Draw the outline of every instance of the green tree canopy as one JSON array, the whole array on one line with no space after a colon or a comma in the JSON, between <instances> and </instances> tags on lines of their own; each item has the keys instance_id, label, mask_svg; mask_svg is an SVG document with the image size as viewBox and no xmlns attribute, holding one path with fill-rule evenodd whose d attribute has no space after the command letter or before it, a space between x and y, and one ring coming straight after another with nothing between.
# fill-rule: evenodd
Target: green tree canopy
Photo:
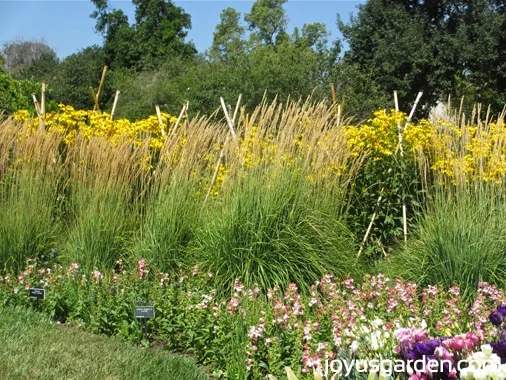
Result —
<instances>
[{"instance_id":1,"label":"green tree canopy","mask_svg":"<svg viewBox=\"0 0 506 380\"><path fill-rule=\"evenodd\" d=\"M33 102L32 104L31 94L36 92L40 88L37 83L27 80L15 80L4 68L0 66L0 118L13 113L21 109L33 110Z\"/></svg>"},{"instance_id":2,"label":"green tree canopy","mask_svg":"<svg viewBox=\"0 0 506 380\"><path fill-rule=\"evenodd\" d=\"M59 61L55 51L45 43L40 41L25 41L19 40L4 43L5 67L15 79L30 79L38 82L51 80L57 68Z\"/></svg>"},{"instance_id":3,"label":"green tree canopy","mask_svg":"<svg viewBox=\"0 0 506 380\"><path fill-rule=\"evenodd\" d=\"M196 55L196 49L192 43L184 42L188 31L191 27L191 18L181 7L177 7L171 0L132 0L135 7L135 22L130 26L128 18L121 10L110 9L107 0L92 0L96 6L96 10L90 15L97 20L96 30L104 36L104 47L106 62L112 68L140 69L144 67L158 67L175 56L187 58Z\"/></svg>"},{"instance_id":4,"label":"green tree canopy","mask_svg":"<svg viewBox=\"0 0 506 380\"><path fill-rule=\"evenodd\" d=\"M220 22L216 27L213 38L213 42L208 54L211 60L232 61L236 60L240 55L244 53L245 45L244 36L245 30L240 21L241 13L230 7L223 10L220 15Z\"/></svg>"},{"instance_id":5,"label":"green tree canopy","mask_svg":"<svg viewBox=\"0 0 506 380\"><path fill-rule=\"evenodd\" d=\"M56 77L52 87L52 96L57 102L71 105L79 109L89 109L93 108L93 101L89 89L91 87L97 90L105 60L104 49L98 46L93 46L86 48L75 54L68 56L61 64L56 74ZM106 80L100 99L101 104L105 103L111 95L112 91L109 86L109 81Z\"/></svg>"},{"instance_id":6,"label":"green tree canopy","mask_svg":"<svg viewBox=\"0 0 506 380\"><path fill-rule=\"evenodd\" d=\"M245 20L248 24L249 28L252 32L252 38L269 45L273 45L279 39L283 39L287 23L287 19L283 4L287 2L287 0L256 0L253 5L250 13L245 15Z\"/></svg>"},{"instance_id":7,"label":"green tree canopy","mask_svg":"<svg viewBox=\"0 0 506 380\"><path fill-rule=\"evenodd\" d=\"M504 5L496 0L453 0L444 2L432 0L370 0L365 4L360 6L358 15L346 26L338 17L338 25L349 45L349 50L344 55L344 64L353 65L361 77L367 77L374 82L374 87L382 88L386 96L391 98L393 90L398 90L402 109L408 110L418 91L424 91L423 102L427 107L456 89L459 83L472 88L474 100L496 103L504 101L504 51L504 30L505 25Z\"/></svg>"}]
</instances>

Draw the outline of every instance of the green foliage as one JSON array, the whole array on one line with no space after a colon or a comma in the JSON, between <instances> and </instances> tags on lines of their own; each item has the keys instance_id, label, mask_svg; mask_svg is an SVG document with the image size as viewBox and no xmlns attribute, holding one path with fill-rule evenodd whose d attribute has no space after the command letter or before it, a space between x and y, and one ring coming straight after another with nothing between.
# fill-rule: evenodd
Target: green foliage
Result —
<instances>
[{"instance_id":1,"label":"green foliage","mask_svg":"<svg viewBox=\"0 0 506 380\"><path fill-rule=\"evenodd\" d=\"M52 88L53 89L52 96L57 102L71 105L77 109L92 109L94 104L93 100L90 93L90 87L96 90L100 81L101 74L105 61L104 53L103 49L97 46L88 47L77 53L69 56L60 64ZM113 90L110 87L110 82L106 79L100 100L100 105L104 104L111 95Z\"/></svg>"},{"instance_id":2,"label":"green foliage","mask_svg":"<svg viewBox=\"0 0 506 380\"><path fill-rule=\"evenodd\" d=\"M457 81L464 80L470 83L474 90L475 100L491 103L497 111L502 109L504 101L505 78L503 53L505 40L502 31L506 21L505 11L492 1L484 0L445 2L426 2L395 0L372 0L359 7L360 11L356 17L352 17L350 24L346 25L338 18L339 27L349 45L350 50L345 53L344 60L345 65L354 65L380 89L388 99L394 90L398 90L401 109L409 109L412 102L418 91L425 92L421 103L431 107L436 101L454 91ZM423 113L423 108L419 108L419 114Z\"/></svg>"},{"instance_id":3,"label":"green foliage","mask_svg":"<svg viewBox=\"0 0 506 380\"><path fill-rule=\"evenodd\" d=\"M50 83L53 81L58 69L59 60L54 52L48 52L42 54L39 58L35 59L28 64L23 66L16 69L14 76L21 79L27 79L32 80L38 82L43 82Z\"/></svg>"},{"instance_id":4,"label":"green foliage","mask_svg":"<svg viewBox=\"0 0 506 380\"><path fill-rule=\"evenodd\" d=\"M423 200L424 194L421 187L416 163L409 157L402 159L398 155L376 160L370 159L361 169L354 181L349 195L351 199L347 215L348 224L361 241L366 233L374 213L375 217L365 247L364 255L368 261L373 261L385 255L394 247L401 243L403 239L403 204L406 204L408 230L411 231L415 225L415 216L421 211L420 204Z\"/></svg>"},{"instance_id":5,"label":"green foliage","mask_svg":"<svg viewBox=\"0 0 506 380\"><path fill-rule=\"evenodd\" d=\"M20 109L33 110L33 104L31 100L31 94L37 92L39 85L31 81L25 80L16 80L7 72L0 67L0 114L3 112L10 114Z\"/></svg>"},{"instance_id":6,"label":"green foliage","mask_svg":"<svg viewBox=\"0 0 506 380\"><path fill-rule=\"evenodd\" d=\"M191 27L191 16L180 7L178 7L170 0L131 0L136 7L135 19L136 19L135 29L140 48L143 53L143 59L148 66L153 65L157 66L166 62L175 56L179 56L184 58L191 57L197 53L195 48L192 43L183 42L187 36L187 32Z\"/></svg>"},{"instance_id":7,"label":"green foliage","mask_svg":"<svg viewBox=\"0 0 506 380\"><path fill-rule=\"evenodd\" d=\"M131 69L153 68L161 65L176 56L186 58L191 58L196 54L196 50L192 43L188 43L184 41L187 35L187 30L191 28L191 17L180 7L175 6L171 0L132 0L135 7L135 23L130 26L128 18L121 10L109 10L107 1L99 0L93 0L97 8L91 15L97 20L96 31L104 35L104 48L107 65L114 69L126 68Z\"/></svg>"},{"instance_id":8,"label":"green foliage","mask_svg":"<svg viewBox=\"0 0 506 380\"><path fill-rule=\"evenodd\" d=\"M217 285L221 289L227 289L237 276L248 286L258 285L262 290L277 285L284 286L293 281L303 288L318 278L327 270L340 276L357 273L358 267L353 254L356 250L352 242L353 238L342 222L340 215L336 211L339 199L330 200L321 192L313 193L302 175L296 173L296 169L287 169L283 172L273 171L250 173L229 188L225 192L211 207L202 228L198 230L195 239L196 259L216 275Z\"/></svg>"},{"instance_id":9,"label":"green foliage","mask_svg":"<svg viewBox=\"0 0 506 380\"><path fill-rule=\"evenodd\" d=\"M58 57L53 49L43 42L35 41L12 41L4 44L5 63L5 67L15 79L24 79L33 80L38 82L47 81L51 79L55 72L59 63Z\"/></svg>"},{"instance_id":10,"label":"green foliage","mask_svg":"<svg viewBox=\"0 0 506 380\"><path fill-rule=\"evenodd\" d=\"M208 53L211 60L234 61L241 55L245 53L245 42L243 39L245 28L240 23L240 13L233 8L228 7L220 13L220 22L216 27L213 38L213 43Z\"/></svg>"},{"instance_id":11,"label":"green foliage","mask_svg":"<svg viewBox=\"0 0 506 380\"><path fill-rule=\"evenodd\" d=\"M19 164L26 167L19 167L14 171L1 177L0 188L0 261L3 265L13 268L22 268L28 258L36 256L48 250L56 244L56 236L60 229L59 223L56 218L55 209L57 196L58 176L47 172L45 178L35 175L36 171L30 169L29 165Z\"/></svg>"},{"instance_id":12,"label":"green foliage","mask_svg":"<svg viewBox=\"0 0 506 380\"><path fill-rule=\"evenodd\" d=\"M156 185L152 187L150 195L147 199L141 232L132 250L135 258L146 258L163 270L173 270L182 264L189 265L193 263L192 257L189 257L188 245L192 241L194 233L200 224L200 214L203 197L197 195L200 191L201 183L195 179L188 179L185 175L174 176L169 184L165 182L166 178L158 178Z\"/></svg>"},{"instance_id":13,"label":"green foliage","mask_svg":"<svg viewBox=\"0 0 506 380\"><path fill-rule=\"evenodd\" d=\"M288 0L256 0L253 4L251 11L245 15L245 21L249 24L249 29L253 32L250 39L270 45L275 44L277 38L282 36L285 30L287 23L287 18L282 5Z\"/></svg>"},{"instance_id":14,"label":"green foliage","mask_svg":"<svg viewBox=\"0 0 506 380\"><path fill-rule=\"evenodd\" d=\"M335 86L336 94L338 102L342 104L345 114L357 123L368 119L372 112L383 107L392 108L393 104L392 94L385 94L383 88L373 80L371 72L365 72L356 64L344 64L340 63L331 69L330 77Z\"/></svg>"},{"instance_id":15,"label":"green foliage","mask_svg":"<svg viewBox=\"0 0 506 380\"><path fill-rule=\"evenodd\" d=\"M338 19L339 27L349 45L349 49L344 56L344 63L352 64L368 77L391 99L394 90L398 90L400 109L410 109L409 104L418 91L424 91L424 103L432 104L444 89L435 89L431 87L431 77L436 71L434 67L435 58L432 54L431 46L424 38L424 24L418 21L417 16L407 12L404 8L401 1L387 0L374 0L360 6L360 11L357 16L352 18L348 26Z\"/></svg>"},{"instance_id":16,"label":"green foliage","mask_svg":"<svg viewBox=\"0 0 506 380\"><path fill-rule=\"evenodd\" d=\"M188 91L186 90L184 80L193 65L189 67L185 65L182 59L176 57L158 69L146 70L139 72L128 70L119 70L113 71L109 74L108 79L110 88L117 88L121 91L115 114L116 118L127 118L131 120L141 119L154 114L155 109L155 105L160 105L162 112L178 115L184 102L188 99ZM110 98L106 108L110 109L112 106L113 98ZM195 109L201 110L196 105Z\"/></svg>"},{"instance_id":17,"label":"green foliage","mask_svg":"<svg viewBox=\"0 0 506 380\"><path fill-rule=\"evenodd\" d=\"M401 276L424 286L428 284L437 284L448 287L458 283L464 296L469 297L475 290L479 281L486 281L503 286L506 272L505 259L506 245L504 241L504 231L506 227L506 209L504 203L504 190L502 186L491 185L478 190L468 186L450 189L438 188L423 214L419 215L415 238L409 241L408 245L400 250L380 267L393 276Z\"/></svg>"},{"instance_id":18,"label":"green foliage","mask_svg":"<svg viewBox=\"0 0 506 380\"><path fill-rule=\"evenodd\" d=\"M102 185L86 187L81 184L74 183L71 190L70 208L74 218L70 220L68 234L64 235L65 239L62 243L65 247L65 258L70 261L79 261L89 269L96 268L110 268L119 259L124 257L128 239L135 231L137 219L135 211L130 204L129 200L125 195L123 189L106 188Z\"/></svg>"}]
</instances>

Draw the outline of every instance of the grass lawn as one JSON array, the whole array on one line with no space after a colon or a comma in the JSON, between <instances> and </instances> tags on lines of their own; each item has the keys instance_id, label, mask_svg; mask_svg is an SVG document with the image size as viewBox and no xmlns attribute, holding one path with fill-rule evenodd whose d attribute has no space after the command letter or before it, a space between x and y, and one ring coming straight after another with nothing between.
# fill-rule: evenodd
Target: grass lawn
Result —
<instances>
[{"instance_id":1,"label":"grass lawn","mask_svg":"<svg viewBox=\"0 0 506 380\"><path fill-rule=\"evenodd\" d=\"M169 354L164 352L155 352L112 338L97 335L71 328L60 328L43 315L21 308L0 308L0 379L164 379L207 379L206 375L198 368L192 359Z\"/></svg>"}]
</instances>

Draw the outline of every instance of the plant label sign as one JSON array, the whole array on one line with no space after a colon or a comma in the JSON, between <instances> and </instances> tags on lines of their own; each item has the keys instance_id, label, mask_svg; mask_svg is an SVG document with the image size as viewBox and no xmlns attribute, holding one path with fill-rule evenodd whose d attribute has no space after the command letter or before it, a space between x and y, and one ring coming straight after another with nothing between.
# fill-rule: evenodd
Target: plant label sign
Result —
<instances>
[{"instance_id":1,"label":"plant label sign","mask_svg":"<svg viewBox=\"0 0 506 380\"><path fill-rule=\"evenodd\" d=\"M45 300L45 289L35 288L30 288L29 290L29 294L30 298L38 300Z\"/></svg>"},{"instance_id":2,"label":"plant label sign","mask_svg":"<svg viewBox=\"0 0 506 380\"><path fill-rule=\"evenodd\" d=\"M154 306L136 306L135 309L135 314L136 318L144 319L153 318L155 317L155 311Z\"/></svg>"}]
</instances>

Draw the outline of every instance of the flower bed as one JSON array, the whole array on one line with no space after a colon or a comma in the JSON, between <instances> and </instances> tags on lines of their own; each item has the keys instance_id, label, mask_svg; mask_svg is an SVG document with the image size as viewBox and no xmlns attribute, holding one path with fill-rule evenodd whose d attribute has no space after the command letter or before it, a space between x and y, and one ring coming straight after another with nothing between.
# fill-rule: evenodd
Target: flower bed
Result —
<instances>
[{"instance_id":1,"label":"flower bed","mask_svg":"<svg viewBox=\"0 0 506 380\"><path fill-rule=\"evenodd\" d=\"M283 290L275 288L264 294L258 288L246 289L237 278L230 293L223 296L216 291L213 274L200 271L198 267L176 273L162 273L141 259L134 268L127 269L120 260L112 271L84 273L76 262L67 267L37 259L29 261L25 270L18 275L5 272L1 282L0 300L3 305L23 304L38 309L63 323L78 325L95 332L121 336L125 339L148 345L155 340L171 350L195 355L201 363L210 367L217 376L262 378L267 375L284 376L286 366L302 377L313 378L316 370L330 376L339 369L338 363L352 363L354 368L341 368L341 375L347 378L361 378L375 372L385 378L394 378L395 374L374 367L372 360L393 360L405 372L397 375L410 379L455 378L469 379L506 378L506 372L501 364L506 362L506 334L503 325L506 314L506 292L482 282L470 303L460 298L460 288L443 289L435 285L421 290L414 284L380 275L366 275L359 285L351 279L339 280L328 274L313 285L307 294L302 294L294 284ZM150 304L155 305L156 317L147 321L147 335L143 333L142 325L133 317L135 304ZM48 291L45 301L35 301L28 298L29 287L43 287ZM431 374L429 364L440 363L442 371Z\"/></svg>"}]
</instances>

